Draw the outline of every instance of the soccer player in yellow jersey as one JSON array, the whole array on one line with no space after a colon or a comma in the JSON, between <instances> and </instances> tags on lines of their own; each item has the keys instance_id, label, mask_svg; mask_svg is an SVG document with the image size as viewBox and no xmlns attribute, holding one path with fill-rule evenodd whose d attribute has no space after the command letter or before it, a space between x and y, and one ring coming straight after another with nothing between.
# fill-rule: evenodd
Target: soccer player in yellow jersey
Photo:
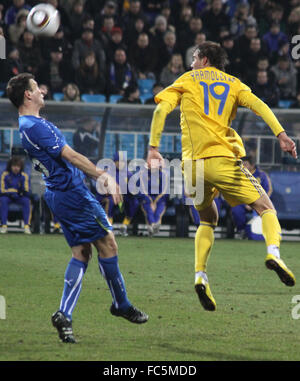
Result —
<instances>
[{"instance_id":1,"label":"soccer player in yellow jersey","mask_svg":"<svg viewBox=\"0 0 300 381\"><path fill-rule=\"evenodd\" d=\"M176 106L180 105L181 115L182 149L182 157L184 177L191 176L194 185L199 176L204 177L204 195L201 202L193 201L200 215L201 223L196 233L195 242L195 290L204 309L211 311L216 310L216 304L210 289L206 272L208 259L214 240L214 228L218 222L218 214L214 198L219 190L231 206L247 204L256 210L262 219L263 234L266 242L267 254L265 261L266 266L277 273L281 281L288 286L293 286L295 282L295 277L282 260L279 251L281 236L281 229L274 206L268 196L258 182L243 165L241 159L246 154L241 138L230 126L231 122L235 117L238 106L245 106L263 118L278 139L282 150L297 158L295 143L290 139L269 107L251 92L251 89L236 78L224 72L224 67L227 59L225 51L216 43L208 41L197 47L193 55L192 70L187 72L180 77L171 85L156 95L155 100L157 105L152 117L150 142L147 160L149 166L153 165L154 160L163 163L163 159L159 151L160 140L166 117ZM196 171L197 163L201 158L204 162L204 168L202 172ZM189 160L192 164L192 170L188 174L185 165Z\"/></svg>"}]
</instances>

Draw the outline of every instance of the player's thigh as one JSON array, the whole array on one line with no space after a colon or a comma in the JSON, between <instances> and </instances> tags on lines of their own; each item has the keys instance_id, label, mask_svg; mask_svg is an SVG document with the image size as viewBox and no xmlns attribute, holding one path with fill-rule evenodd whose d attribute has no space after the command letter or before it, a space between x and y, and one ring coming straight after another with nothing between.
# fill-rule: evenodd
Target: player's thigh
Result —
<instances>
[{"instance_id":1,"label":"player's thigh","mask_svg":"<svg viewBox=\"0 0 300 381\"><path fill-rule=\"evenodd\" d=\"M244 167L241 160L237 160L233 158L221 157L216 157L211 160L206 170L205 174L213 184L222 194L225 200L233 207L242 204L252 204L264 195L266 195L265 191L255 177L250 173L248 169Z\"/></svg>"},{"instance_id":2,"label":"player's thigh","mask_svg":"<svg viewBox=\"0 0 300 381\"><path fill-rule=\"evenodd\" d=\"M184 178L185 192L188 197L186 198L192 200L193 204L197 210L199 212L208 208L211 206L214 199L218 194L218 191L213 184L207 180L205 165L206 166L205 160L193 160L195 161L184 162L184 168L183 172Z\"/></svg>"}]
</instances>

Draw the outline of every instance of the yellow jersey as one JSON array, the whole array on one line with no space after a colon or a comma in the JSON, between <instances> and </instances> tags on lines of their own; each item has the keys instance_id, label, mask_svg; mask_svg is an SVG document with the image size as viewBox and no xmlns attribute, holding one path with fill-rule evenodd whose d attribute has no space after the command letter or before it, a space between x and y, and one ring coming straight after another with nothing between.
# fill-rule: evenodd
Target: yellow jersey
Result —
<instances>
[{"instance_id":1,"label":"yellow jersey","mask_svg":"<svg viewBox=\"0 0 300 381\"><path fill-rule=\"evenodd\" d=\"M250 88L244 84L237 78L213 67L189 71L182 75L171 85L156 95L155 102L162 105L154 112L151 128L150 145L158 147L163 129L166 115L180 104L181 117L180 121L182 136L182 160L189 159L195 160L208 157L223 156L240 158L246 155L242 140L235 130L230 127L232 121L235 117L239 105L248 107L263 118L273 131L277 135L284 130L268 106L253 94Z\"/></svg>"}]
</instances>

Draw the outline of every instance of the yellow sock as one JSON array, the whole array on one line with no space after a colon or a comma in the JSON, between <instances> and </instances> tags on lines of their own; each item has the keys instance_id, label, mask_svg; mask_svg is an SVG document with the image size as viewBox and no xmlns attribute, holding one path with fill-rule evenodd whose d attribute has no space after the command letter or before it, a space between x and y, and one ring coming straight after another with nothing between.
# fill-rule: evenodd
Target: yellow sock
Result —
<instances>
[{"instance_id":1,"label":"yellow sock","mask_svg":"<svg viewBox=\"0 0 300 381\"><path fill-rule=\"evenodd\" d=\"M278 248L280 247L281 235L281 227L278 220L276 211L272 209L268 209L261 214L262 222L262 226L263 236L264 236L267 247L271 245L277 246Z\"/></svg>"},{"instance_id":2,"label":"yellow sock","mask_svg":"<svg viewBox=\"0 0 300 381\"><path fill-rule=\"evenodd\" d=\"M201 221L200 225L197 230L195 240L195 272L203 271L204 273L206 270L207 264L210 252L214 242L214 228L215 226L207 222Z\"/></svg>"},{"instance_id":3,"label":"yellow sock","mask_svg":"<svg viewBox=\"0 0 300 381\"><path fill-rule=\"evenodd\" d=\"M129 225L130 223L130 219L127 217L125 217L122 223L126 225Z\"/></svg>"}]
</instances>

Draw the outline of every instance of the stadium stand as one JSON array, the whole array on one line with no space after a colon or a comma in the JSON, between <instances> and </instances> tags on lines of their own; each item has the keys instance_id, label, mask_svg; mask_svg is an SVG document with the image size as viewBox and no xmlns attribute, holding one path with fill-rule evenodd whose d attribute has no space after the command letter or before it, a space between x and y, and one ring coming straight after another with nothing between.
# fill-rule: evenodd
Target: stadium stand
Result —
<instances>
[{"instance_id":1,"label":"stadium stand","mask_svg":"<svg viewBox=\"0 0 300 381\"><path fill-rule=\"evenodd\" d=\"M122 95L115 95L113 94L109 96L109 103L117 103L119 99L120 100L122 97Z\"/></svg>"},{"instance_id":2,"label":"stadium stand","mask_svg":"<svg viewBox=\"0 0 300 381\"><path fill-rule=\"evenodd\" d=\"M138 85L140 92L141 95L151 94L152 96L152 89L155 82L155 80L153 79L138 79Z\"/></svg>"},{"instance_id":3,"label":"stadium stand","mask_svg":"<svg viewBox=\"0 0 300 381\"><path fill-rule=\"evenodd\" d=\"M102 94L83 94L81 95L81 99L83 102L92 103L105 103L106 101L106 96Z\"/></svg>"},{"instance_id":4,"label":"stadium stand","mask_svg":"<svg viewBox=\"0 0 300 381\"><path fill-rule=\"evenodd\" d=\"M64 95L64 94L60 92L55 92L57 93L53 93L53 100L57 101L61 101L63 99Z\"/></svg>"}]
</instances>

